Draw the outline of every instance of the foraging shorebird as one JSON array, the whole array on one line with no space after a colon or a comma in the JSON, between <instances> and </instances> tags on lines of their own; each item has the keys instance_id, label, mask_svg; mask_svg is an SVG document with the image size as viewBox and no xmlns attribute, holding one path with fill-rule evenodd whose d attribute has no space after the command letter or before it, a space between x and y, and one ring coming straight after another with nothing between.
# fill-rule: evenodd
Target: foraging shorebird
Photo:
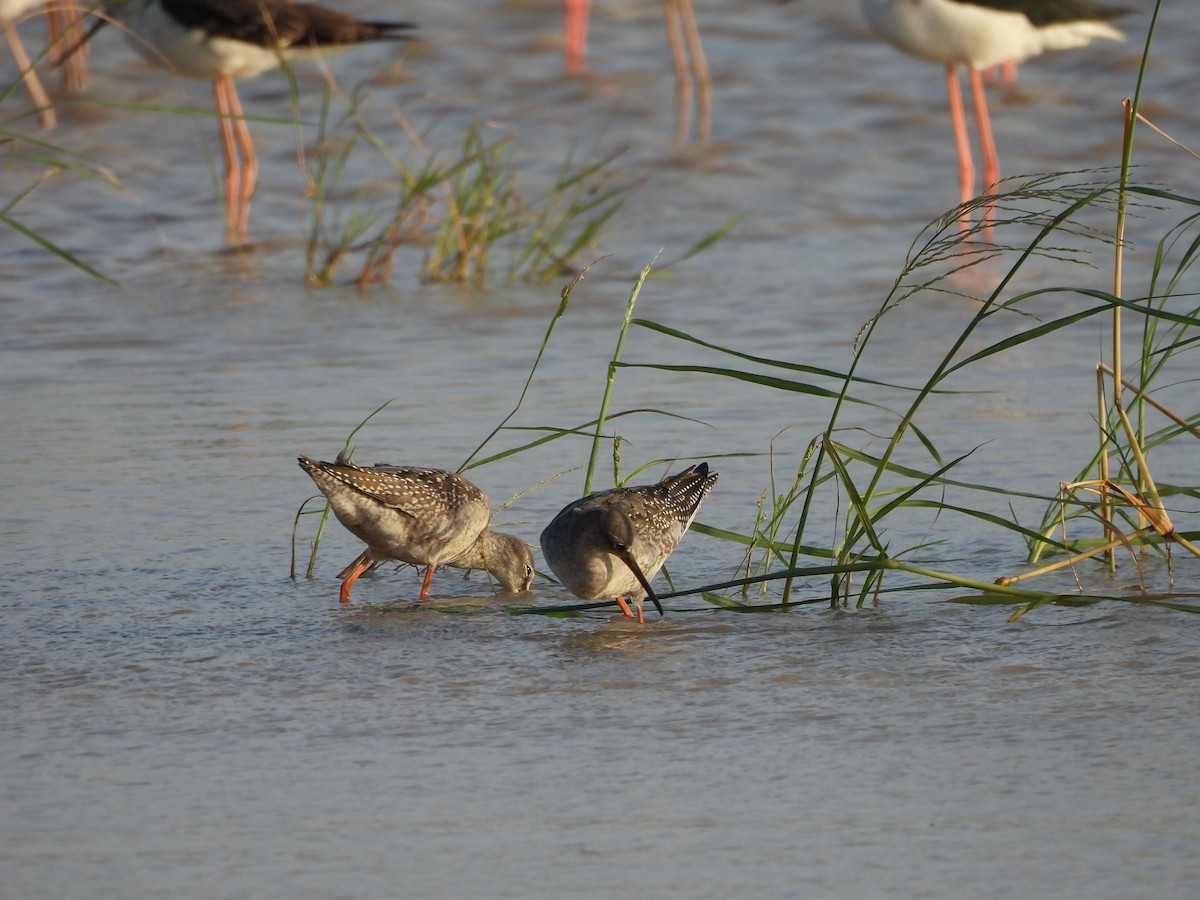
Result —
<instances>
[{"instance_id":1,"label":"foraging shorebird","mask_svg":"<svg viewBox=\"0 0 1200 900\"><path fill-rule=\"evenodd\" d=\"M664 17L677 81L677 139L683 141L689 132L693 88L695 92L698 119L697 135L700 140L707 140L711 127L711 80L692 6L691 0L663 0ZM564 0L564 34L563 45L566 68L569 73L580 73L585 67L588 25L592 0Z\"/></svg>"},{"instance_id":2,"label":"foraging shorebird","mask_svg":"<svg viewBox=\"0 0 1200 900\"><path fill-rule=\"evenodd\" d=\"M452 472L432 468L377 466L368 468L352 464L340 455L334 464L301 457L297 459L328 500L337 518L348 530L367 544L367 551L350 570L340 589L340 603L349 603L352 585L373 560L397 560L426 568L419 600L427 602L434 570L439 566L485 570L495 577L505 591L519 593L529 589L535 571L529 546L513 535L488 530L490 511L488 497L468 480Z\"/></svg>"},{"instance_id":3,"label":"foraging shorebird","mask_svg":"<svg viewBox=\"0 0 1200 900\"><path fill-rule=\"evenodd\" d=\"M13 24L25 14L43 5L47 18L47 42L52 55L62 66L63 88L71 92L82 90L86 83L85 55L82 50L61 57L65 47L78 43L82 13L75 0L0 0L0 24L14 60L38 113L39 125L48 131L57 125L57 117L49 97Z\"/></svg>"},{"instance_id":4,"label":"foraging shorebird","mask_svg":"<svg viewBox=\"0 0 1200 900\"><path fill-rule=\"evenodd\" d=\"M999 182L1000 168L992 133L981 71L999 65L1018 63L1046 51L1084 46L1097 39L1124 40L1124 34L1109 22L1128 11L1089 0L860 0L866 19L879 35L905 53L945 66L951 116L959 161L960 202L965 202L975 195L975 169L967 136L965 115L957 71L959 67L967 68L983 159L983 188L988 191Z\"/></svg>"},{"instance_id":5,"label":"foraging shorebird","mask_svg":"<svg viewBox=\"0 0 1200 900\"><path fill-rule=\"evenodd\" d=\"M637 621L644 624L643 601L648 596L662 616L663 609L650 583L690 526L702 502L718 479L716 472L710 475L707 463L699 463L654 485L606 490L575 501L561 510L543 531L539 540L548 566L572 593L585 600L615 597L625 617L634 617L624 597L634 600Z\"/></svg>"},{"instance_id":6,"label":"foraging shorebird","mask_svg":"<svg viewBox=\"0 0 1200 900\"><path fill-rule=\"evenodd\" d=\"M247 237L250 200L256 185L258 162L233 80L252 77L291 61L313 58L353 45L371 41L399 41L407 39L413 23L388 21L361 21L331 8L288 0L106 0L106 12L121 23L131 43L144 58L179 75L211 81L220 123L225 166L224 187L228 241L241 242Z\"/></svg>"}]
</instances>

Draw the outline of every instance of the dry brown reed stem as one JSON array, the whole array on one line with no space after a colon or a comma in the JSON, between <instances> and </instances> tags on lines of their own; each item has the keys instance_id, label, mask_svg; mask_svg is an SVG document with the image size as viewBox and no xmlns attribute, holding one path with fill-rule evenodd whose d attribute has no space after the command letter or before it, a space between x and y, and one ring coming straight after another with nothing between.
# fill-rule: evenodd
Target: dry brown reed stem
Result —
<instances>
[{"instance_id":1,"label":"dry brown reed stem","mask_svg":"<svg viewBox=\"0 0 1200 900\"><path fill-rule=\"evenodd\" d=\"M1140 520L1149 523L1128 535L1123 534L1111 519L1103 519L1107 540L1100 546L1068 556L1064 559L1015 576L1006 576L996 579L996 585L1007 586L1055 571L1122 546L1129 552L1135 566L1139 568L1134 550L1133 540L1155 534L1167 541L1175 543L1200 558L1200 550L1176 531L1152 481L1148 482L1150 498L1144 498L1109 480L1100 479L1060 485L1060 525L1064 545L1066 541L1066 524L1065 507L1071 494L1078 490L1095 494L1101 499L1102 511L1098 517L1111 513L1113 496L1119 496L1127 506L1136 512Z\"/></svg>"},{"instance_id":2,"label":"dry brown reed stem","mask_svg":"<svg viewBox=\"0 0 1200 900\"><path fill-rule=\"evenodd\" d=\"M1101 554L1109 552L1119 546L1125 546L1130 550L1134 565L1138 566L1136 558L1132 552L1132 540L1152 533L1153 529L1146 527L1128 536L1122 535L1095 548L1076 554L1064 559L1015 576L1003 576L996 579L996 584L1000 586L1010 586L1022 581L1048 574L1052 572L1069 566L1073 567L1076 563Z\"/></svg>"},{"instance_id":3,"label":"dry brown reed stem","mask_svg":"<svg viewBox=\"0 0 1200 900\"><path fill-rule=\"evenodd\" d=\"M1137 120L1141 122L1165 139L1193 157L1200 160L1200 154L1193 150L1177 139L1173 137L1138 112L1136 115Z\"/></svg>"},{"instance_id":4,"label":"dry brown reed stem","mask_svg":"<svg viewBox=\"0 0 1200 900\"><path fill-rule=\"evenodd\" d=\"M1173 412L1166 406L1149 395L1142 395L1140 399L1169 419L1183 430L1192 434L1200 439L1200 429L1190 424L1187 420ZM1113 369L1101 362L1096 369L1103 375L1113 376ZM1136 391L1135 385L1127 379L1122 378L1123 385L1132 391Z\"/></svg>"}]
</instances>

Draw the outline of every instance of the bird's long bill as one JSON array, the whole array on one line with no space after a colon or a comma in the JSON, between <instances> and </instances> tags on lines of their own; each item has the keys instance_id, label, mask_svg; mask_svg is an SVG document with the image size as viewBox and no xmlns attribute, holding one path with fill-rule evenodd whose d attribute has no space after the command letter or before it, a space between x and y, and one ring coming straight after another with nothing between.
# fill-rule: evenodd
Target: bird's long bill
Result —
<instances>
[{"instance_id":1,"label":"bird's long bill","mask_svg":"<svg viewBox=\"0 0 1200 900\"><path fill-rule=\"evenodd\" d=\"M664 610L654 591L651 587L648 580L628 549L621 547L615 547L614 552L630 569L646 592L647 596L652 602L661 616L665 615Z\"/></svg>"}]
</instances>

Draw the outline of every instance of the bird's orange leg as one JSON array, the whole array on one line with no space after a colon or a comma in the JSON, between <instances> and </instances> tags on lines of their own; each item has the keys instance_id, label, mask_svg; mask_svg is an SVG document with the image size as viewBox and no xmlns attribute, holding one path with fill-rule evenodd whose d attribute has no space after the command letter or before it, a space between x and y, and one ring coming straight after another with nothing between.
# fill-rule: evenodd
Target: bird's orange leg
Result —
<instances>
[{"instance_id":1,"label":"bird's orange leg","mask_svg":"<svg viewBox=\"0 0 1200 900\"><path fill-rule=\"evenodd\" d=\"M369 554L364 553L359 559L346 577L341 586L339 594L339 599L342 604L349 604L351 591L353 585L358 578L367 568L371 562Z\"/></svg>"},{"instance_id":2,"label":"bird's orange leg","mask_svg":"<svg viewBox=\"0 0 1200 900\"><path fill-rule=\"evenodd\" d=\"M38 111L39 124L45 130L54 129L57 123L56 115L48 95L37 74L11 21L4 17L0 23L14 60L34 104Z\"/></svg>"},{"instance_id":3,"label":"bird's orange leg","mask_svg":"<svg viewBox=\"0 0 1200 900\"><path fill-rule=\"evenodd\" d=\"M225 167L224 178L224 209L227 227L226 232L227 240L231 243L237 243L241 238L237 233L237 223L238 215L235 206L237 197L240 193L240 163L235 149L234 127L228 97L228 87L232 85L232 76L222 75L213 81L214 102L218 117L222 143L222 150Z\"/></svg>"},{"instance_id":4,"label":"bird's orange leg","mask_svg":"<svg viewBox=\"0 0 1200 900\"><path fill-rule=\"evenodd\" d=\"M616 601L622 612L625 617L633 618L634 615L623 596L617 596Z\"/></svg>"},{"instance_id":5,"label":"bird's orange leg","mask_svg":"<svg viewBox=\"0 0 1200 900\"><path fill-rule=\"evenodd\" d=\"M664 18L677 80L677 117L676 140L681 143L687 139L690 126L693 90L696 96L697 121L697 138L702 141L707 140L711 129L711 80L692 6L691 0L663 0Z\"/></svg>"},{"instance_id":6,"label":"bird's orange leg","mask_svg":"<svg viewBox=\"0 0 1200 900\"><path fill-rule=\"evenodd\" d=\"M591 0L564 0L564 33L563 44L566 72L576 74L584 69L586 54L587 34L590 12Z\"/></svg>"},{"instance_id":7,"label":"bird's orange leg","mask_svg":"<svg viewBox=\"0 0 1200 900\"><path fill-rule=\"evenodd\" d=\"M701 141L707 141L711 132L711 78L695 18L691 0L678 0L683 29L687 40L692 67L695 74L697 97L697 138Z\"/></svg>"},{"instance_id":8,"label":"bird's orange leg","mask_svg":"<svg viewBox=\"0 0 1200 900\"><path fill-rule=\"evenodd\" d=\"M364 550L348 565L336 576L340 579L344 579L365 559L370 561L370 550Z\"/></svg>"},{"instance_id":9,"label":"bird's orange leg","mask_svg":"<svg viewBox=\"0 0 1200 900\"><path fill-rule=\"evenodd\" d=\"M244 240L248 235L249 212L251 199L256 189L258 169L257 155L234 84L231 78L229 85L229 91L232 103L234 131L237 138L242 159L241 186L238 201L239 216L237 222L239 240Z\"/></svg>"},{"instance_id":10,"label":"bird's orange leg","mask_svg":"<svg viewBox=\"0 0 1200 900\"><path fill-rule=\"evenodd\" d=\"M999 183L1001 172L988 110L985 89L981 73L977 69L971 68L969 73L974 109L980 136L981 153L983 158L983 188L986 193L993 193ZM992 208L989 203L984 212L985 226L989 225L992 215Z\"/></svg>"},{"instance_id":11,"label":"bird's orange leg","mask_svg":"<svg viewBox=\"0 0 1200 900\"><path fill-rule=\"evenodd\" d=\"M247 239L250 201L255 189L258 169L257 157L232 76L225 74L214 80L214 96L221 127L223 154L226 167L224 182L226 202L227 237L230 243L239 243Z\"/></svg>"},{"instance_id":12,"label":"bird's orange leg","mask_svg":"<svg viewBox=\"0 0 1200 900\"><path fill-rule=\"evenodd\" d=\"M965 115L957 71L953 66L948 66L946 70L950 113L959 161L959 171L960 203L965 203L974 196L975 170L967 133Z\"/></svg>"},{"instance_id":13,"label":"bird's orange leg","mask_svg":"<svg viewBox=\"0 0 1200 900\"><path fill-rule=\"evenodd\" d=\"M430 589L435 566L432 565L427 566L421 591L419 598L419 602L428 602Z\"/></svg>"},{"instance_id":14,"label":"bird's orange leg","mask_svg":"<svg viewBox=\"0 0 1200 900\"><path fill-rule=\"evenodd\" d=\"M75 0L52 0L47 5L47 43L55 64L61 67L63 88L69 92L76 93L87 88L87 71L86 62L90 48L83 35L81 10Z\"/></svg>"},{"instance_id":15,"label":"bird's orange leg","mask_svg":"<svg viewBox=\"0 0 1200 900\"><path fill-rule=\"evenodd\" d=\"M683 28L680 8L678 0L663 0L664 18L677 81L677 112L676 141L681 143L686 140L690 127L693 88L691 72L684 45Z\"/></svg>"}]
</instances>

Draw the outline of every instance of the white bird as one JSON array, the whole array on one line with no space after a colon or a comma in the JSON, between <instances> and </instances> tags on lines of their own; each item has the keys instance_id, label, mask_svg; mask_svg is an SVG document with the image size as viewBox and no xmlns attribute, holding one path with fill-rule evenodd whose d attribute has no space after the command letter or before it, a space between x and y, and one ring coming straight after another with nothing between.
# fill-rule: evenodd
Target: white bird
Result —
<instances>
[{"instance_id":1,"label":"white bird","mask_svg":"<svg viewBox=\"0 0 1200 900\"><path fill-rule=\"evenodd\" d=\"M983 160L983 189L991 189L999 182L1000 170L988 112L981 70L1007 63L1018 63L1046 51L1084 46L1097 39L1124 40L1124 34L1109 22L1128 11L1089 0L860 0L866 20L879 35L905 53L945 66L951 116L959 161L960 203L975 197L975 170L967 134L965 117L957 70L961 67L968 71Z\"/></svg>"}]
</instances>

